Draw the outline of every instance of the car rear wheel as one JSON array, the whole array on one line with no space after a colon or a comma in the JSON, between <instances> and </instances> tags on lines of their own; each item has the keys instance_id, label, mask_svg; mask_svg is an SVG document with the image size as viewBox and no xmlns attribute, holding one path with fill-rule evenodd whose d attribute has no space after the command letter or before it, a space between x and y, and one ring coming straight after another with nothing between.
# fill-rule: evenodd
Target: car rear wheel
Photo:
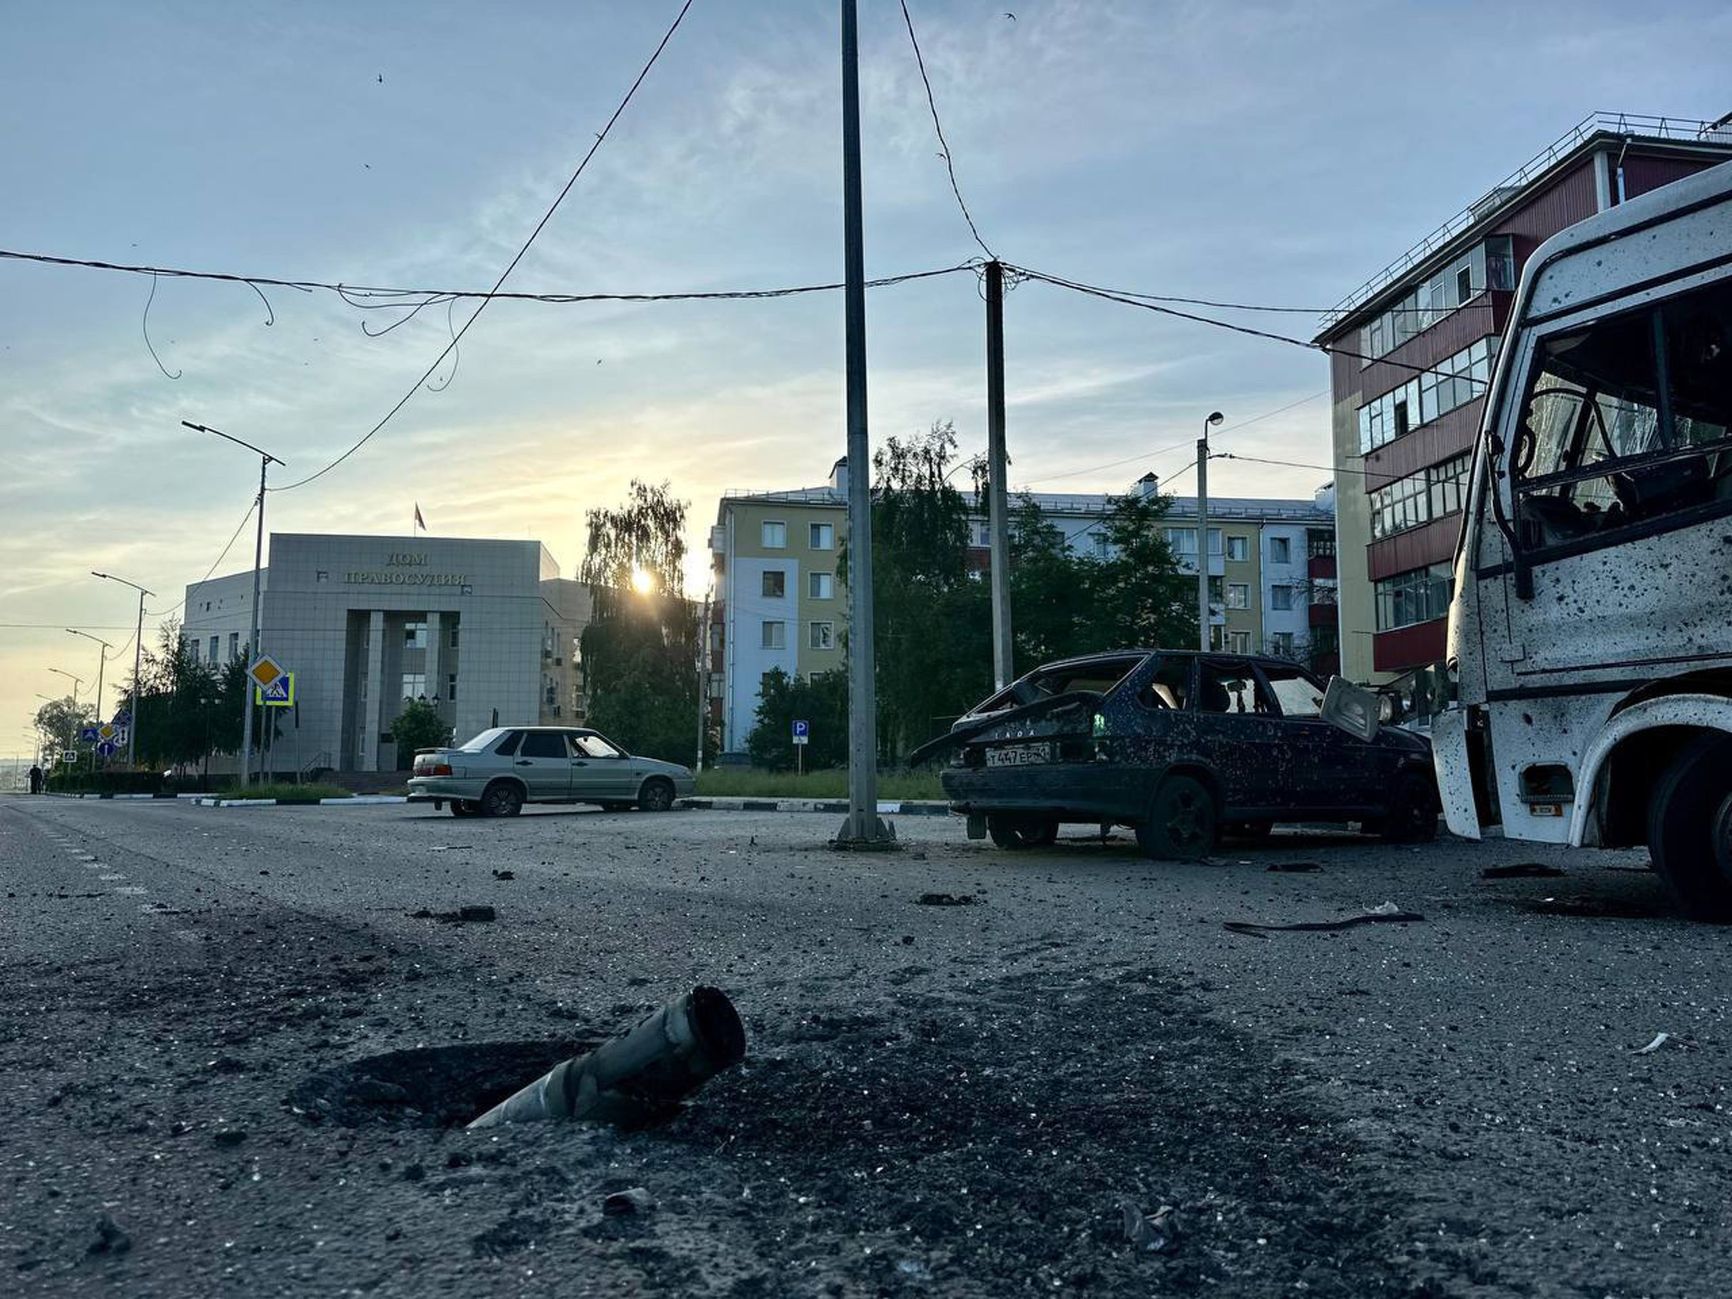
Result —
<instances>
[{"instance_id":1,"label":"car rear wheel","mask_svg":"<svg viewBox=\"0 0 1732 1299\"><path fill-rule=\"evenodd\" d=\"M1152 799L1149 814L1136 828L1137 844L1147 856L1158 860L1194 860L1205 856L1215 845L1218 827L1218 815L1214 800L1208 789L1194 777L1180 774L1169 776L1161 782Z\"/></svg>"},{"instance_id":2,"label":"car rear wheel","mask_svg":"<svg viewBox=\"0 0 1732 1299\"><path fill-rule=\"evenodd\" d=\"M508 781L497 781L487 787L480 801L480 814L488 817L501 816L507 817L519 815L524 802L523 792L516 784Z\"/></svg>"},{"instance_id":3,"label":"car rear wheel","mask_svg":"<svg viewBox=\"0 0 1732 1299\"><path fill-rule=\"evenodd\" d=\"M1377 825L1378 834L1388 843L1421 843L1434 841L1438 828L1439 802L1433 780L1415 771L1409 771L1398 779L1385 816Z\"/></svg>"},{"instance_id":4,"label":"car rear wheel","mask_svg":"<svg viewBox=\"0 0 1732 1299\"><path fill-rule=\"evenodd\" d=\"M675 790L672 782L662 778L653 778L644 782L641 788L638 803L639 808L647 812L666 812L673 807L675 799Z\"/></svg>"},{"instance_id":5,"label":"car rear wheel","mask_svg":"<svg viewBox=\"0 0 1732 1299\"><path fill-rule=\"evenodd\" d=\"M1681 909L1692 918L1720 923L1732 921L1732 738L1716 733L1687 746L1656 786L1649 808L1648 840L1654 866L1679 901Z\"/></svg>"},{"instance_id":6,"label":"car rear wheel","mask_svg":"<svg viewBox=\"0 0 1732 1299\"><path fill-rule=\"evenodd\" d=\"M1003 815L988 816L987 827L992 842L1001 849L1020 849L1052 845L1056 841L1059 827L1056 819L1039 817L1023 817Z\"/></svg>"}]
</instances>

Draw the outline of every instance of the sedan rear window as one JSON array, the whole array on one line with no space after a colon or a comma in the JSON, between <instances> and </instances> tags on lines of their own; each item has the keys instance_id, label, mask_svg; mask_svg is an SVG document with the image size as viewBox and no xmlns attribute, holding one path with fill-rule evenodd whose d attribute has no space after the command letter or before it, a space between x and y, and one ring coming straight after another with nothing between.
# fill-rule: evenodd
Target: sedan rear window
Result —
<instances>
[{"instance_id":1,"label":"sedan rear window","mask_svg":"<svg viewBox=\"0 0 1732 1299\"><path fill-rule=\"evenodd\" d=\"M534 731L525 733L521 749L521 755L528 758L564 758L569 756L565 734L561 732Z\"/></svg>"},{"instance_id":2,"label":"sedan rear window","mask_svg":"<svg viewBox=\"0 0 1732 1299\"><path fill-rule=\"evenodd\" d=\"M478 734L457 749L457 753L476 754L487 751L493 743L506 733L502 728L490 728Z\"/></svg>"}]
</instances>

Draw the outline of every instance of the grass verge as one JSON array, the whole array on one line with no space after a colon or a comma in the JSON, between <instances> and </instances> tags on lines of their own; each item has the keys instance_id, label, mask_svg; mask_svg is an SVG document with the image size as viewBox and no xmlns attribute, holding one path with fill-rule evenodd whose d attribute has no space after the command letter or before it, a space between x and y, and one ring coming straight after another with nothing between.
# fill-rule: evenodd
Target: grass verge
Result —
<instances>
[{"instance_id":1,"label":"grass verge","mask_svg":"<svg viewBox=\"0 0 1732 1299\"><path fill-rule=\"evenodd\" d=\"M281 803L316 802L326 798L344 798L353 797L351 791L333 785L323 784L302 784L276 783L250 786L244 789L229 789L217 791L215 796L232 800L247 800L270 799Z\"/></svg>"},{"instance_id":2,"label":"grass verge","mask_svg":"<svg viewBox=\"0 0 1732 1299\"><path fill-rule=\"evenodd\" d=\"M697 775L696 795L700 797L801 798L838 799L847 797L847 773L843 770L828 770L800 775L748 769L725 769L706 769ZM935 773L927 772L880 773L878 780L878 797L882 800L943 800L945 796Z\"/></svg>"}]
</instances>

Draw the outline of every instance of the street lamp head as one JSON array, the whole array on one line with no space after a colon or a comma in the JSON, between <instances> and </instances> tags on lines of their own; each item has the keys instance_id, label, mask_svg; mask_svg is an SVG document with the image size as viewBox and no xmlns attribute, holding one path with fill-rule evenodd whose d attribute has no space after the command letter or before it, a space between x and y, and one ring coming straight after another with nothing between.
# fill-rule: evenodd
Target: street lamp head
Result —
<instances>
[{"instance_id":1,"label":"street lamp head","mask_svg":"<svg viewBox=\"0 0 1732 1299\"><path fill-rule=\"evenodd\" d=\"M1218 426L1223 422L1224 418L1223 412L1216 411L1209 414L1206 421L1207 425L1212 426Z\"/></svg>"}]
</instances>

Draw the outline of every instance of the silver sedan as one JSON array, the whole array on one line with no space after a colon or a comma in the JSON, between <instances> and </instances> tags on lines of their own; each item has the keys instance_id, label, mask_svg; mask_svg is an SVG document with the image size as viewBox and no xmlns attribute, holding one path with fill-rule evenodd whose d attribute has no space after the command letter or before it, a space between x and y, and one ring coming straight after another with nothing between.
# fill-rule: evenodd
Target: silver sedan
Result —
<instances>
[{"instance_id":1,"label":"silver sedan","mask_svg":"<svg viewBox=\"0 0 1732 1299\"><path fill-rule=\"evenodd\" d=\"M453 816L515 816L525 803L593 803L612 810L635 806L648 811L667 811L694 791L692 771L682 765L632 755L594 731L580 727L492 727L461 746L418 752L409 784L411 802L432 802L436 808L448 803Z\"/></svg>"}]
</instances>

